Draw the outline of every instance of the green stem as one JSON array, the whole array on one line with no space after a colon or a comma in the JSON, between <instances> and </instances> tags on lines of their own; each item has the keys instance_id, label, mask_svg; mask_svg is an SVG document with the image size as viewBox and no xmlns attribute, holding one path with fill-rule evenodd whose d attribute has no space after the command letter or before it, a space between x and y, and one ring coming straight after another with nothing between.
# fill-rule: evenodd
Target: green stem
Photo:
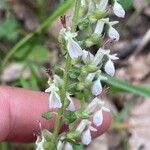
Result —
<instances>
[{"instance_id":1,"label":"green stem","mask_svg":"<svg viewBox=\"0 0 150 150\"><path fill-rule=\"evenodd\" d=\"M66 94L68 86L69 75L69 71L71 67L71 59L68 53L67 56L65 68L64 75L63 80L64 78L64 84L61 90L61 94L62 104L63 105L61 109L59 109L58 113L58 117L56 118L56 122L53 134L53 139L52 137L51 143L50 150L54 150L56 149L57 141L59 134L62 123L62 119L64 111L65 111L65 107L66 107L65 105L67 100L66 98ZM76 0L75 4L74 17L73 16L71 31L74 32L75 32L78 24L79 14L80 4L80 0Z\"/></svg>"}]
</instances>

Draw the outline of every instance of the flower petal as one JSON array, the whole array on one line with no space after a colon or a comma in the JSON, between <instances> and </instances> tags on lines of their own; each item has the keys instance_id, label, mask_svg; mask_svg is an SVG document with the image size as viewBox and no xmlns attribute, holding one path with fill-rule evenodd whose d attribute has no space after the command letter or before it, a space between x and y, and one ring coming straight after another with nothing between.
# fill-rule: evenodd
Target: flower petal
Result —
<instances>
[{"instance_id":1,"label":"flower petal","mask_svg":"<svg viewBox=\"0 0 150 150\"><path fill-rule=\"evenodd\" d=\"M78 43L72 39L68 39L67 49L69 54L72 59L75 59L81 56L82 56L82 50Z\"/></svg>"},{"instance_id":2,"label":"flower petal","mask_svg":"<svg viewBox=\"0 0 150 150\"><path fill-rule=\"evenodd\" d=\"M81 140L84 145L89 145L91 142L92 141L90 129L85 130L82 134L81 139Z\"/></svg>"},{"instance_id":3,"label":"flower petal","mask_svg":"<svg viewBox=\"0 0 150 150\"><path fill-rule=\"evenodd\" d=\"M109 75L112 76L114 76L115 72L115 70L114 63L109 59L106 63L104 67L105 72Z\"/></svg>"},{"instance_id":4,"label":"flower petal","mask_svg":"<svg viewBox=\"0 0 150 150\"><path fill-rule=\"evenodd\" d=\"M55 108L53 109L57 108L61 108L62 107L62 103L61 102L60 97L57 93L52 91L49 97L49 108Z\"/></svg>"},{"instance_id":5,"label":"flower petal","mask_svg":"<svg viewBox=\"0 0 150 150\"><path fill-rule=\"evenodd\" d=\"M102 11L104 11L106 9L108 4L108 0L101 0L99 6L98 4L98 9Z\"/></svg>"},{"instance_id":6,"label":"flower petal","mask_svg":"<svg viewBox=\"0 0 150 150\"><path fill-rule=\"evenodd\" d=\"M64 149L62 150L73 150L73 149L72 145L68 142L64 145Z\"/></svg>"},{"instance_id":7,"label":"flower petal","mask_svg":"<svg viewBox=\"0 0 150 150\"><path fill-rule=\"evenodd\" d=\"M113 10L116 16L123 18L125 17L125 11L123 7L117 2L115 2L113 8Z\"/></svg>"},{"instance_id":8,"label":"flower petal","mask_svg":"<svg viewBox=\"0 0 150 150\"><path fill-rule=\"evenodd\" d=\"M93 123L97 126L98 126L102 125L103 121L103 117L102 110L101 108L100 110L95 113L94 112L93 119Z\"/></svg>"},{"instance_id":9,"label":"flower petal","mask_svg":"<svg viewBox=\"0 0 150 150\"><path fill-rule=\"evenodd\" d=\"M111 26L110 25L108 32L109 37L114 40L117 41L119 40L120 36L117 30Z\"/></svg>"},{"instance_id":10,"label":"flower petal","mask_svg":"<svg viewBox=\"0 0 150 150\"><path fill-rule=\"evenodd\" d=\"M100 94L102 91L102 87L101 82L98 78L94 83L92 87L92 94L96 96Z\"/></svg>"},{"instance_id":11,"label":"flower petal","mask_svg":"<svg viewBox=\"0 0 150 150\"><path fill-rule=\"evenodd\" d=\"M74 103L72 99L68 93L67 95L67 99L68 99L70 103L67 109L67 110L71 111L75 111L76 110L75 107Z\"/></svg>"},{"instance_id":12,"label":"flower petal","mask_svg":"<svg viewBox=\"0 0 150 150\"><path fill-rule=\"evenodd\" d=\"M101 35L103 31L105 22L101 20L100 19L97 23L94 33L95 33L99 35Z\"/></svg>"},{"instance_id":13,"label":"flower petal","mask_svg":"<svg viewBox=\"0 0 150 150\"><path fill-rule=\"evenodd\" d=\"M90 52L89 52L85 50L83 50L82 59L85 64L87 64L91 63L94 59L93 53L92 55Z\"/></svg>"}]
</instances>

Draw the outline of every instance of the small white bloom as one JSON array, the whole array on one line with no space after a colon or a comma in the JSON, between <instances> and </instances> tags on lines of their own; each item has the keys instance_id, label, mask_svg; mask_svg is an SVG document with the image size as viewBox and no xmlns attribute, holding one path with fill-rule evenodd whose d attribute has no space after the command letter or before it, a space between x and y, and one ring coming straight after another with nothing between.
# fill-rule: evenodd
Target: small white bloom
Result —
<instances>
[{"instance_id":1,"label":"small white bloom","mask_svg":"<svg viewBox=\"0 0 150 150\"><path fill-rule=\"evenodd\" d=\"M114 76L115 72L115 69L114 64L111 60L110 58L105 64L104 67L105 72L109 75L112 76Z\"/></svg>"},{"instance_id":2,"label":"small white bloom","mask_svg":"<svg viewBox=\"0 0 150 150\"><path fill-rule=\"evenodd\" d=\"M81 137L83 145L84 144L85 145L89 145L91 142L91 138L92 140L91 135L90 129L87 129L87 130L83 132Z\"/></svg>"},{"instance_id":3,"label":"small white bloom","mask_svg":"<svg viewBox=\"0 0 150 150\"><path fill-rule=\"evenodd\" d=\"M53 109L57 108L61 108L62 106L61 100L59 95L57 95L59 94L54 91L52 91L49 97L49 108L55 108Z\"/></svg>"},{"instance_id":4,"label":"small white bloom","mask_svg":"<svg viewBox=\"0 0 150 150\"><path fill-rule=\"evenodd\" d=\"M94 59L93 53L92 55L90 52L89 52L85 50L83 50L83 52L82 59L85 64L90 64Z\"/></svg>"},{"instance_id":5,"label":"small white bloom","mask_svg":"<svg viewBox=\"0 0 150 150\"><path fill-rule=\"evenodd\" d=\"M101 35L103 31L105 23L103 20L98 20L97 24L96 25L94 33L99 34L97 35Z\"/></svg>"},{"instance_id":6,"label":"small white bloom","mask_svg":"<svg viewBox=\"0 0 150 150\"><path fill-rule=\"evenodd\" d=\"M120 37L119 33L118 32L114 27L110 26L109 25L108 33L109 37L114 40L118 41Z\"/></svg>"},{"instance_id":7,"label":"small white bloom","mask_svg":"<svg viewBox=\"0 0 150 150\"><path fill-rule=\"evenodd\" d=\"M100 79L98 79L95 81L94 82L92 86L92 88L91 91L92 89L92 94L96 96L99 95L102 91L102 85Z\"/></svg>"},{"instance_id":8,"label":"small white bloom","mask_svg":"<svg viewBox=\"0 0 150 150\"><path fill-rule=\"evenodd\" d=\"M102 124L103 122L103 118L102 109L98 110L98 111L94 113L93 118L93 123L97 126L103 125Z\"/></svg>"},{"instance_id":9,"label":"small white bloom","mask_svg":"<svg viewBox=\"0 0 150 150\"><path fill-rule=\"evenodd\" d=\"M113 7L113 12L114 12L116 16L123 18L125 17L125 11L123 7L120 5L122 4L120 4L116 1L115 0Z\"/></svg>"},{"instance_id":10,"label":"small white bloom","mask_svg":"<svg viewBox=\"0 0 150 150\"><path fill-rule=\"evenodd\" d=\"M99 10L103 11L106 10L108 4L108 0L101 0L99 5L97 6Z\"/></svg>"},{"instance_id":11,"label":"small white bloom","mask_svg":"<svg viewBox=\"0 0 150 150\"><path fill-rule=\"evenodd\" d=\"M62 106L61 100L59 94L57 92L60 90L54 85L56 84L51 84L49 88L44 91L46 92L50 92L49 101L49 108L61 108Z\"/></svg>"},{"instance_id":12,"label":"small white bloom","mask_svg":"<svg viewBox=\"0 0 150 150\"><path fill-rule=\"evenodd\" d=\"M64 146L63 150L73 150L73 149L72 145L68 142L66 142Z\"/></svg>"},{"instance_id":13,"label":"small white bloom","mask_svg":"<svg viewBox=\"0 0 150 150\"><path fill-rule=\"evenodd\" d=\"M82 50L78 43L72 39L69 39L67 44L67 48L69 55L72 59L75 59L81 56L82 56Z\"/></svg>"},{"instance_id":14,"label":"small white bloom","mask_svg":"<svg viewBox=\"0 0 150 150\"><path fill-rule=\"evenodd\" d=\"M89 145L91 143L92 139L91 135L91 131L95 131L94 132L98 130L96 129L91 126L91 122L87 125L87 129L82 133L81 140L84 145Z\"/></svg>"},{"instance_id":15,"label":"small white bloom","mask_svg":"<svg viewBox=\"0 0 150 150\"><path fill-rule=\"evenodd\" d=\"M69 101L70 102L68 107L67 110L71 111L75 111L75 106L73 101L68 92L67 94L67 98Z\"/></svg>"},{"instance_id":16,"label":"small white bloom","mask_svg":"<svg viewBox=\"0 0 150 150\"><path fill-rule=\"evenodd\" d=\"M94 98L91 102L91 104L90 102L86 110L89 114L93 113L98 106L100 100L96 97L97 98Z\"/></svg>"},{"instance_id":17,"label":"small white bloom","mask_svg":"<svg viewBox=\"0 0 150 150\"><path fill-rule=\"evenodd\" d=\"M75 59L81 56L82 56L82 48L80 46L73 38L77 36L77 33L72 33L69 31L64 31L64 37L67 42L67 49L69 54L72 59Z\"/></svg>"}]
</instances>

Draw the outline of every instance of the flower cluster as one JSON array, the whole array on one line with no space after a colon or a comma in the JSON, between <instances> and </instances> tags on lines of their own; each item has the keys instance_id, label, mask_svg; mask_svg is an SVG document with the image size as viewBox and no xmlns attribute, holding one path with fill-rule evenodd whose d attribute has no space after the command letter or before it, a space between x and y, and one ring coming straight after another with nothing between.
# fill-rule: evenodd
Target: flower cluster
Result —
<instances>
[{"instance_id":1,"label":"flower cluster","mask_svg":"<svg viewBox=\"0 0 150 150\"><path fill-rule=\"evenodd\" d=\"M101 93L103 92L103 82L107 81L107 76L115 76L115 70L114 61L118 59L117 54L111 54L110 49L106 48L107 44L102 44L106 41L118 41L120 37L119 33L113 26L119 22L117 21L110 21L109 15L110 11L108 8L109 0L101 0L97 3L96 1L92 0L81 0L79 15L79 19L77 23L78 28L78 32L73 32L71 28L63 25L63 27L60 32L59 39L61 45L66 51L67 57L68 55L65 69L59 69L54 71L54 75L50 76L48 81L49 87L44 91L49 93L49 108L57 115L57 111L61 112L61 117L56 115L59 119L63 119L59 122L56 122L57 126L62 121L63 122L68 125L69 130L59 135L54 135L46 130L42 131L41 136L38 136L36 143L37 147L36 150L45 150L49 148L49 144L50 145L54 144L51 142L56 142L55 149L60 150L73 150L75 146L84 145L89 145L92 140L91 133L97 131L96 127L101 126L104 120L103 111L108 112L110 111L105 105L104 101L99 98ZM119 17L125 17L125 12L123 8L117 0L113 0L111 9L114 14ZM73 97L80 100L81 105L75 107ZM90 48L93 46L98 47L96 53L92 53ZM54 138L57 141L53 141Z\"/></svg>"}]
</instances>

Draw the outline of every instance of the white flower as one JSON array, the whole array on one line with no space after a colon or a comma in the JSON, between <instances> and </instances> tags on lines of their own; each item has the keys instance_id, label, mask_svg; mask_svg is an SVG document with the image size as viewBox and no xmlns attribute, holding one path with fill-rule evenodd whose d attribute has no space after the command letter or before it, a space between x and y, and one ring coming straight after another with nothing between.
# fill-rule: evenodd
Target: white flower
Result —
<instances>
[{"instance_id":1,"label":"white flower","mask_svg":"<svg viewBox=\"0 0 150 150\"><path fill-rule=\"evenodd\" d=\"M68 142L66 142L64 146L63 150L73 150L73 149L72 145Z\"/></svg>"},{"instance_id":2,"label":"white flower","mask_svg":"<svg viewBox=\"0 0 150 150\"><path fill-rule=\"evenodd\" d=\"M91 90L93 95L97 96L98 95L102 92L102 85L100 79L98 79L95 81L94 82L92 86L92 89Z\"/></svg>"},{"instance_id":3,"label":"white flower","mask_svg":"<svg viewBox=\"0 0 150 150\"><path fill-rule=\"evenodd\" d=\"M99 103L100 100L96 97L97 98L94 98L91 102L90 104L89 102L88 108L87 106L86 111L90 114L94 112L97 107L98 107Z\"/></svg>"},{"instance_id":4,"label":"white flower","mask_svg":"<svg viewBox=\"0 0 150 150\"><path fill-rule=\"evenodd\" d=\"M92 139L91 135L91 131L95 131L94 132L98 130L96 129L91 126L91 122L89 122L88 126L87 124L87 129L82 133L81 140L84 145L89 145L91 143Z\"/></svg>"},{"instance_id":5,"label":"white flower","mask_svg":"<svg viewBox=\"0 0 150 150\"><path fill-rule=\"evenodd\" d=\"M49 108L55 108L53 109L57 108L61 108L62 106L61 100L59 94L57 92L60 90L54 85L56 84L51 84L51 85L47 90L46 88L45 92L50 92L49 101Z\"/></svg>"},{"instance_id":6,"label":"white flower","mask_svg":"<svg viewBox=\"0 0 150 150\"><path fill-rule=\"evenodd\" d=\"M102 124L103 122L103 118L102 109L98 110L98 111L94 113L93 118L93 123L97 126L103 125Z\"/></svg>"},{"instance_id":7,"label":"white flower","mask_svg":"<svg viewBox=\"0 0 150 150\"><path fill-rule=\"evenodd\" d=\"M97 5L98 9L102 11L106 10L108 4L108 0L101 0L99 5Z\"/></svg>"},{"instance_id":8,"label":"white flower","mask_svg":"<svg viewBox=\"0 0 150 150\"><path fill-rule=\"evenodd\" d=\"M85 64L90 64L94 59L93 53L92 55L90 52L89 52L85 50L83 50L83 52L82 59Z\"/></svg>"},{"instance_id":9,"label":"white flower","mask_svg":"<svg viewBox=\"0 0 150 150\"><path fill-rule=\"evenodd\" d=\"M101 72L97 72L98 77L99 76L97 80L95 81L94 82L92 86L92 90L91 88L92 92L92 94L96 96L100 94L101 94L102 90L102 87L101 80L107 80L107 78L101 75L100 76Z\"/></svg>"},{"instance_id":10,"label":"white flower","mask_svg":"<svg viewBox=\"0 0 150 150\"><path fill-rule=\"evenodd\" d=\"M64 37L67 42L67 49L69 54L72 59L75 59L81 56L82 56L82 48L80 46L73 38L77 36L77 33L72 33L69 31L65 31L64 33Z\"/></svg>"},{"instance_id":11,"label":"white flower","mask_svg":"<svg viewBox=\"0 0 150 150\"><path fill-rule=\"evenodd\" d=\"M123 7L116 1L115 0L113 7L113 12L114 12L116 16L123 18L125 17L125 11Z\"/></svg>"},{"instance_id":12,"label":"white flower","mask_svg":"<svg viewBox=\"0 0 150 150\"><path fill-rule=\"evenodd\" d=\"M97 24L96 25L94 33L99 34L97 35L101 35L103 31L105 23L103 20L98 20Z\"/></svg>"},{"instance_id":13,"label":"white flower","mask_svg":"<svg viewBox=\"0 0 150 150\"><path fill-rule=\"evenodd\" d=\"M114 40L117 41L119 40L120 36L118 32L114 27L110 26L109 25L108 33L109 37Z\"/></svg>"},{"instance_id":14,"label":"white flower","mask_svg":"<svg viewBox=\"0 0 150 150\"><path fill-rule=\"evenodd\" d=\"M75 106L73 101L68 92L67 95L66 94L68 101L69 99L69 107L68 105L67 110L71 111L75 111Z\"/></svg>"},{"instance_id":15,"label":"white flower","mask_svg":"<svg viewBox=\"0 0 150 150\"><path fill-rule=\"evenodd\" d=\"M105 71L108 75L113 76L114 76L115 72L115 70L114 63L110 60L112 59L107 59L109 60L105 63L104 68Z\"/></svg>"},{"instance_id":16,"label":"white flower","mask_svg":"<svg viewBox=\"0 0 150 150\"><path fill-rule=\"evenodd\" d=\"M99 104L102 105L100 109L94 113L93 117L93 121L94 125L98 126L102 125L104 119L103 116L103 111L110 112L110 110L104 106L104 103Z\"/></svg>"}]
</instances>

